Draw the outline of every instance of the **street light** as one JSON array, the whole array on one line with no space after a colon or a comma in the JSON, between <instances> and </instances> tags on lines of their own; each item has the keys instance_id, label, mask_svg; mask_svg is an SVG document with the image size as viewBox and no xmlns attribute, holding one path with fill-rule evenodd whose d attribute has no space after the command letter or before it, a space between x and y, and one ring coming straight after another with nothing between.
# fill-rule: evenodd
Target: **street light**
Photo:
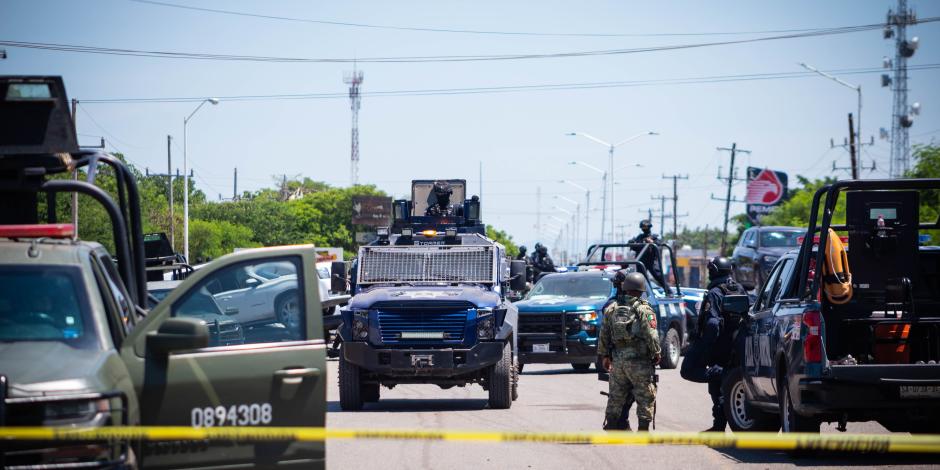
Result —
<instances>
[{"instance_id":1,"label":"street light","mask_svg":"<svg viewBox=\"0 0 940 470\"><path fill-rule=\"evenodd\" d=\"M575 188L585 192L586 196L585 224L584 237L584 244L590 244L589 229L590 199L590 190L587 188L571 181L567 180L559 180L560 183L568 184Z\"/></svg>"},{"instance_id":2,"label":"street light","mask_svg":"<svg viewBox=\"0 0 940 470\"><path fill-rule=\"evenodd\" d=\"M189 176L188 171L187 148L187 124L202 107L207 102L213 105L219 104L218 98L208 98L201 101L199 105L184 119L183 134L183 166L184 186L183 190L184 206L183 236L184 240L184 257L187 263L191 263L189 256L189 233L188 229L189 223L189 207L188 184Z\"/></svg>"},{"instance_id":3,"label":"street light","mask_svg":"<svg viewBox=\"0 0 940 470\"><path fill-rule=\"evenodd\" d=\"M602 195L601 222L601 229L599 235L599 239L603 239L606 225L607 201L607 172L582 161L570 161L569 165L579 165L589 169L598 173L601 175L602 189L601 197ZM566 180L562 180L562 182L567 182ZM590 208L588 203L588 212ZM574 183L568 182L570 184Z\"/></svg>"},{"instance_id":4,"label":"street light","mask_svg":"<svg viewBox=\"0 0 940 470\"><path fill-rule=\"evenodd\" d=\"M611 144L586 133L580 132L576 132L568 133L569 136L581 136L604 146L608 148L609 161L608 166L607 179L610 192L609 200L604 203L610 206L610 224L611 228L610 235L612 241L614 238L614 206L613 202L614 196L614 171L613 162L614 152L617 147L643 136L650 135L660 135L654 131L648 131L642 133L636 134L616 143Z\"/></svg>"},{"instance_id":5,"label":"street light","mask_svg":"<svg viewBox=\"0 0 940 470\"><path fill-rule=\"evenodd\" d=\"M570 216L572 221L571 226L572 236L570 237L569 244L572 252L577 249L578 243L579 222L580 216L579 204L575 203L577 207L576 212L573 212L558 206L552 206L553 209L566 214Z\"/></svg>"},{"instance_id":6,"label":"street light","mask_svg":"<svg viewBox=\"0 0 940 470\"><path fill-rule=\"evenodd\" d=\"M798 64L804 68L836 82L844 86L855 90L857 94L857 127L855 139L856 146L856 150L859 154L861 151L861 129L862 93L861 85L853 85L827 73L821 71L812 66L802 62ZM857 161L852 162L853 179L857 179L858 177Z\"/></svg>"}]
</instances>

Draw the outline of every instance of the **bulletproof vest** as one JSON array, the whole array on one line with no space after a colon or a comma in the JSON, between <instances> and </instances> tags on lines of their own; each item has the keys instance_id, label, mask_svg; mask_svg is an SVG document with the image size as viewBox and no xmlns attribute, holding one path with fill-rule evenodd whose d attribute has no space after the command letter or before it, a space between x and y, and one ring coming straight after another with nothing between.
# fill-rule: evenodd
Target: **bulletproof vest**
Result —
<instances>
[{"instance_id":1,"label":"bulletproof vest","mask_svg":"<svg viewBox=\"0 0 940 470\"><path fill-rule=\"evenodd\" d=\"M730 278L728 282L719 284L715 286L721 291L723 296L738 294L747 294L746 290L739 284ZM707 292L698 317L698 330L697 335L700 336L704 329L708 319L708 314L710 307ZM723 325L724 319L719 317L719 320Z\"/></svg>"},{"instance_id":2,"label":"bulletproof vest","mask_svg":"<svg viewBox=\"0 0 940 470\"><path fill-rule=\"evenodd\" d=\"M647 359L650 355L647 343L643 336L643 328L648 328L638 309L644 302L637 297L625 305L620 304L618 298L618 305L615 309L610 323L611 329L611 338L619 354L628 359Z\"/></svg>"}]
</instances>

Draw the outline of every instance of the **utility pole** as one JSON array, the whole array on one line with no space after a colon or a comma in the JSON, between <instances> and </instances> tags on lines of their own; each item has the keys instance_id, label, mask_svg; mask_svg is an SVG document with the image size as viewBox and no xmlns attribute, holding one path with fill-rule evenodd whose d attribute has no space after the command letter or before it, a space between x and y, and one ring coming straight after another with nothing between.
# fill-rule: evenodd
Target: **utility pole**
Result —
<instances>
[{"instance_id":1,"label":"utility pole","mask_svg":"<svg viewBox=\"0 0 940 470\"><path fill-rule=\"evenodd\" d=\"M168 200L169 202L169 212L170 240L171 248L175 253L175 229L174 206L174 199L172 167L171 154L171 143L172 139L171 135L167 135L167 174L169 190Z\"/></svg>"},{"instance_id":2,"label":"utility pole","mask_svg":"<svg viewBox=\"0 0 940 470\"><path fill-rule=\"evenodd\" d=\"M71 212L73 228L73 240L78 238L79 225L78 204L78 192L72 192L71 199ZM73 123L73 131L76 135L77 139L77 114L78 100L73 98L71 101L71 111ZM72 179L78 181L78 169L76 168L72 173ZM5 52L3 57L5 58Z\"/></svg>"},{"instance_id":3,"label":"utility pole","mask_svg":"<svg viewBox=\"0 0 940 470\"><path fill-rule=\"evenodd\" d=\"M671 198L664 195L660 195L658 196L651 196L651 200L659 200L661 204L661 207L659 211L660 219L660 229L662 232L666 215L665 210L665 202Z\"/></svg>"},{"instance_id":4,"label":"utility pole","mask_svg":"<svg viewBox=\"0 0 940 470\"><path fill-rule=\"evenodd\" d=\"M361 100L360 87L363 81L364 75L362 71L357 71L354 65L353 73L344 75L344 83L349 85L349 93L352 115L351 140L351 186L359 185L359 162L360 158L359 149L359 137L358 118Z\"/></svg>"},{"instance_id":5,"label":"utility pole","mask_svg":"<svg viewBox=\"0 0 940 470\"><path fill-rule=\"evenodd\" d=\"M723 225L723 229L720 247L720 253L724 255L727 247L727 233L730 214L730 202L745 202L745 201L733 199L731 193L733 184L737 181L744 181L736 177L736 171L735 162L737 152L750 154L750 150L739 149L734 142L730 148L718 147L717 149L721 151L730 151L730 164L728 178L722 178L719 174L718 179L727 183L727 190L725 199L716 198L712 195L712 199L724 201L725 205Z\"/></svg>"},{"instance_id":6,"label":"utility pole","mask_svg":"<svg viewBox=\"0 0 940 470\"><path fill-rule=\"evenodd\" d=\"M233 192L233 196L232 200L234 201L236 200L238 196L237 187L237 181L238 177L237 168L236 166L234 169L234 175Z\"/></svg>"},{"instance_id":7,"label":"utility pole","mask_svg":"<svg viewBox=\"0 0 940 470\"><path fill-rule=\"evenodd\" d=\"M541 214L541 187L539 186L536 190L536 236L539 242L542 235Z\"/></svg>"},{"instance_id":8,"label":"utility pole","mask_svg":"<svg viewBox=\"0 0 940 470\"><path fill-rule=\"evenodd\" d=\"M852 112L848 114L849 138L851 165L851 173L853 181L859 179L859 173L857 152L856 145L856 136L854 128Z\"/></svg>"},{"instance_id":9,"label":"utility pole","mask_svg":"<svg viewBox=\"0 0 940 470\"><path fill-rule=\"evenodd\" d=\"M673 194L672 198L673 204L673 226L674 238L678 238L677 225L678 212L677 211L677 203L678 199L677 190L677 182L679 179L688 180L688 175L680 175L676 174L671 176L663 175L663 179L672 179L673 183Z\"/></svg>"}]
</instances>

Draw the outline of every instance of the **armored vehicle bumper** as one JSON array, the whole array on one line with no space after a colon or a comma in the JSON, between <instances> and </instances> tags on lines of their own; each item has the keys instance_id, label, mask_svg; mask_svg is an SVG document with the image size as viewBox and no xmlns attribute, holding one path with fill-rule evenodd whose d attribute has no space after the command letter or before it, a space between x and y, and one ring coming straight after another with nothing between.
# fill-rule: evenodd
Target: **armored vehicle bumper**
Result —
<instances>
[{"instance_id":1,"label":"armored vehicle bumper","mask_svg":"<svg viewBox=\"0 0 940 470\"><path fill-rule=\"evenodd\" d=\"M455 348L417 348L399 349L375 348L366 342L343 342L342 350L346 360L373 374L396 378L396 382L412 381L418 383L435 383L437 379L457 378L462 376L473 375L497 363L501 358L504 345L503 341L493 341L481 342L467 349Z\"/></svg>"}]
</instances>

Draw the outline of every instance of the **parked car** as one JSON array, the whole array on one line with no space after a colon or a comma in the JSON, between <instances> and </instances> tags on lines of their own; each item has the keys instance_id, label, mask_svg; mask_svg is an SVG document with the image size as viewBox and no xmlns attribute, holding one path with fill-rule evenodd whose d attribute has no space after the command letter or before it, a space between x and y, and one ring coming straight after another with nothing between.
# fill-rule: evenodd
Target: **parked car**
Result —
<instances>
[{"instance_id":1,"label":"parked car","mask_svg":"<svg viewBox=\"0 0 940 470\"><path fill-rule=\"evenodd\" d=\"M281 262L272 262L230 270L223 276L219 276L210 283L206 287L220 307L225 315L237 316L238 321L243 324L265 324L278 322L292 330L299 325L299 312L297 308L297 274L293 263Z\"/></svg>"},{"instance_id":2,"label":"parked car","mask_svg":"<svg viewBox=\"0 0 940 470\"><path fill-rule=\"evenodd\" d=\"M768 226L764 227L753 227L743 232L737 245L734 249L732 257L734 268L735 279L747 289L752 290L761 285L778 259L787 252L799 246L798 238L805 233L805 229L794 227Z\"/></svg>"}]
</instances>

